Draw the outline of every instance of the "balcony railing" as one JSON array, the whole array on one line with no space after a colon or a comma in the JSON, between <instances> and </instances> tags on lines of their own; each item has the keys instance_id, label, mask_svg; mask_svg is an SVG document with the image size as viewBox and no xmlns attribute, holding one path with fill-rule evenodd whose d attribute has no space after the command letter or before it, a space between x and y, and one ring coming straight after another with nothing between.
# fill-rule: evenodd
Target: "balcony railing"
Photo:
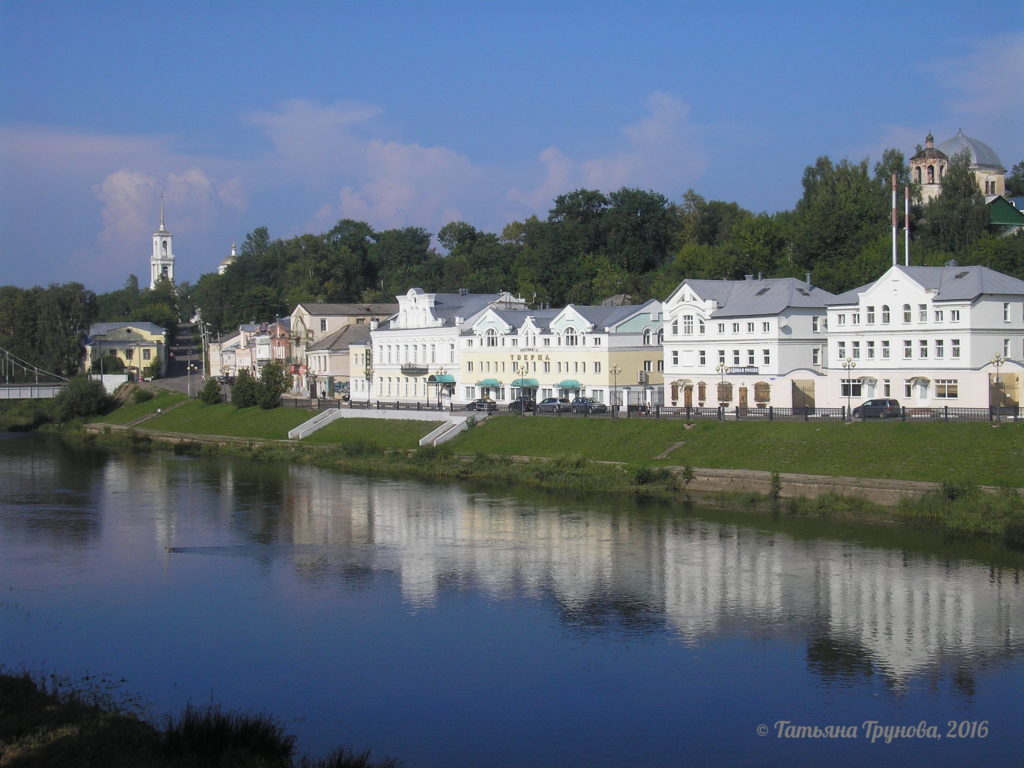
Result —
<instances>
[{"instance_id":1,"label":"balcony railing","mask_svg":"<svg viewBox=\"0 0 1024 768\"><path fill-rule=\"evenodd\" d=\"M415 363L407 362L400 365L400 370L403 375L410 376L419 376L424 375L429 371L426 365Z\"/></svg>"}]
</instances>

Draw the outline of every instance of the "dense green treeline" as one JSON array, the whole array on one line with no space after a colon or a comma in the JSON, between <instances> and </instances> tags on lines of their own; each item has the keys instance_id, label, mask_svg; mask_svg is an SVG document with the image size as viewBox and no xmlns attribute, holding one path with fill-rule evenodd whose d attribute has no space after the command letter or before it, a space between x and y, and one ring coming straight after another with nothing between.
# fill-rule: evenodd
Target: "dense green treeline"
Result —
<instances>
[{"instance_id":1,"label":"dense green treeline","mask_svg":"<svg viewBox=\"0 0 1024 768\"><path fill-rule=\"evenodd\" d=\"M900 189L910 181L905 158L891 148L874 164L821 157L803 171L803 194L791 211L755 214L733 202L707 200L691 189L676 203L657 192L626 188L608 194L582 188L557 197L546 217L509 222L500 234L486 233L461 220L446 224L435 235L417 226L377 231L364 222L343 219L328 232L275 240L263 226L245 236L235 262L223 274L205 273L196 284L162 285L143 291L133 275L121 289L98 296L74 283L26 290L10 287L0 288L0 346L60 373L77 370L81 334L94 321L147 320L168 328L200 306L205 320L219 330L285 315L299 302L384 302L416 285L428 291L514 292L535 306L596 303L615 294L628 294L636 301L666 297L684 278L739 279L746 275L811 277L816 285L838 293L876 279L891 263L891 174L896 174ZM1024 234L1008 237L988 229L986 205L964 155L952 158L943 180L943 194L926 206L911 209L911 263L939 266L952 258L1024 278Z\"/></svg>"}]
</instances>

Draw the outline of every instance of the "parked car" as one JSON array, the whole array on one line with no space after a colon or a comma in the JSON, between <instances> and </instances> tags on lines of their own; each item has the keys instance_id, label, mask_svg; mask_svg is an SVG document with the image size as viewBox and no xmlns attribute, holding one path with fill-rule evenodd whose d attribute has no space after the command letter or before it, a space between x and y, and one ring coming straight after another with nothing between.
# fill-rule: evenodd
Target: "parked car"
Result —
<instances>
[{"instance_id":1,"label":"parked car","mask_svg":"<svg viewBox=\"0 0 1024 768\"><path fill-rule=\"evenodd\" d=\"M571 404L571 411L574 413L604 413L608 410L606 405L595 400L589 397L576 397Z\"/></svg>"},{"instance_id":2,"label":"parked car","mask_svg":"<svg viewBox=\"0 0 1024 768\"><path fill-rule=\"evenodd\" d=\"M882 419L899 417L902 413L901 408L897 400L889 398L879 398L866 401L857 407L853 409L852 414L853 418L866 418L877 417Z\"/></svg>"},{"instance_id":3,"label":"parked car","mask_svg":"<svg viewBox=\"0 0 1024 768\"><path fill-rule=\"evenodd\" d=\"M521 396L511 401L508 406L508 410L511 412L517 412L521 413L526 412L533 412L536 406L536 401L532 398Z\"/></svg>"},{"instance_id":4,"label":"parked car","mask_svg":"<svg viewBox=\"0 0 1024 768\"><path fill-rule=\"evenodd\" d=\"M497 403L491 399L479 398L466 405L466 410L486 412L489 413L497 410Z\"/></svg>"},{"instance_id":5,"label":"parked car","mask_svg":"<svg viewBox=\"0 0 1024 768\"><path fill-rule=\"evenodd\" d=\"M569 411L571 407L570 401L566 398L552 398L544 398L536 407L536 412L540 413L545 412L551 412L556 413Z\"/></svg>"}]
</instances>

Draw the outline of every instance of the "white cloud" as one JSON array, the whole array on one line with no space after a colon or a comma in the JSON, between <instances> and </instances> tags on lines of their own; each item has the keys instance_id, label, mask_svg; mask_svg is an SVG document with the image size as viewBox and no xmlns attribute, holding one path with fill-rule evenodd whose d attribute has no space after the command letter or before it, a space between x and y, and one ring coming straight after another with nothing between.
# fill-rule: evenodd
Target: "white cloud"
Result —
<instances>
[{"instance_id":1,"label":"white cloud","mask_svg":"<svg viewBox=\"0 0 1024 768\"><path fill-rule=\"evenodd\" d=\"M508 195L509 199L528 205L534 212L546 210L557 196L575 188L584 187L610 191L626 186L659 190L693 187L709 165L709 153L700 137L700 129L689 120L689 105L670 94L655 92L648 97L646 117L622 129L625 144L621 149L602 155L574 160L558 147L548 147L538 156L545 170L544 180L529 191L513 188Z\"/></svg>"}]
</instances>

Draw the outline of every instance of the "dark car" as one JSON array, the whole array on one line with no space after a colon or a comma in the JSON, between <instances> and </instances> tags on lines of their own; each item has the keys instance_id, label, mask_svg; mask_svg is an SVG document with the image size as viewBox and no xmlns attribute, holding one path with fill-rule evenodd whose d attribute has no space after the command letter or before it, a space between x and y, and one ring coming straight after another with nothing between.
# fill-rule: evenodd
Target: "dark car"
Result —
<instances>
[{"instance_id":1,"label":"dark car","mask_svg":"<svg viewBox=\"0 0 1024 768\"><path fill-rule=\"evenodd\" d=\"M901 416L901 408L897 400L889 398L879 398L866 401L857 407L853 409L852 414L853 418L867 418L876 417L881 419L894 418Z\"/></svg>"},{"instance_id":2,"label":"dark car","mask_svg":"<svg viewBox=\"0 0 1024 768\"><path fill-rule=\"evenodd\" d=\"M508 408L509 412L517 412L521 413L534 411L536 404L535 400L532 398L521 396L514 399L509 403Z\"/></svg>"},{"instance_id":3,"label":"dark car","mask_svg":"<svg viewBox=\"0 0 1024 768\"><path fill-rule=\"evenodd\" d=\"M604 413L608 410L606 405L595 400L589 397L576 397L571 404L571 411L574 413Z\"/></svg>"},{"instance_id":4,"label":"dark car","mask_svg":"<svg viewBox=\"0 0 1024 768\"><path fill-rule=\"evenodd\" d=\"M556 413L569 411L571 407L570 401L566 398L552 398L544 398L536 407L536 412L540 413L545 412L551 412Z\"/></svg>"},{"instance_id":5,"label":"dark car","mask_svg":"<svg viewBox=\"0 0 1024 768\"><path fill-rule=\"evenodd\" d=\"M487 412L489 413L497 410L497 403L494 401L489 399L481 398L471 402L466 405L466 410L474 411Z\"/></svg>"}]
</instances>

